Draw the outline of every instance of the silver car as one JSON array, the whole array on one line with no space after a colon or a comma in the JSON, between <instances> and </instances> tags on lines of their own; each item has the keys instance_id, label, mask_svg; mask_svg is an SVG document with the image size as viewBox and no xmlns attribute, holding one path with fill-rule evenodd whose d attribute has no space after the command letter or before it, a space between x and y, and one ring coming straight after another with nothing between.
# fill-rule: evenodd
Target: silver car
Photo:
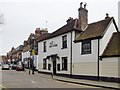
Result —
<instances>
[{"instance_id":1,"label":"silver car","mask_svg":"<svg viewBox=\"0 0 120 90\"><path fill-rule=\"evenodd\" d=\"M9 65L7 64L2 64L2 70L9 70Z\"/></svg>"}]
</instances>

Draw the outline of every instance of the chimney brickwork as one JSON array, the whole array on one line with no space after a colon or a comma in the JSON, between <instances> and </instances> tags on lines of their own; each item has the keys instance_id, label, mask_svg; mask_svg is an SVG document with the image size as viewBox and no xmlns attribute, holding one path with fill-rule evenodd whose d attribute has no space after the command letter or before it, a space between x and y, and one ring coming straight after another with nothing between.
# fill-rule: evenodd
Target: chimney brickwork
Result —
<instances>
[{"instance_id":1,"label":"chimney brickwork","mask_svg":"<svg viewBox=\"0 0 120 90\"><path fill-rule=\"evenodd\" d=\"M69 17L67 21L66 20L67 24L73 21L73 18L71 17Z\"/></svg>"},{"instance_id":2,"label":"chimney brickwork","mask_svg":"<svg viewBox=\"0 0 120 90\"><path fill-rule=\"evenodd\" d=\"M35 33L36 35L40 35L45 33L49 33L48 32L47 28L44 29L36 28Z\"/></svg>"},{"instance_id":3,"label":"chimney brickwork","mask_svg":"<svg viewBox=\"0 0 120 90\"><path fill-rule=\"evenodd\" d=\"M88 24L88 10L86 9L86 5L85 3L83 8L82 3L83 5L82 1L80 4L80 8L78 10L78 28L81 28L79 29L83 31L86 27Z\"/></svg>"}]
</instances>

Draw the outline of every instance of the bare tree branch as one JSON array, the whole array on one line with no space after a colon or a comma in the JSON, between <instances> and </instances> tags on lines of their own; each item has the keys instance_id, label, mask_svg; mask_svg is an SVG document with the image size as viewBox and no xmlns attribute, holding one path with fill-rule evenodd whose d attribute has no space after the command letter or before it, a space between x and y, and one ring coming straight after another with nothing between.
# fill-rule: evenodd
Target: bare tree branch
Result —
<instances>
[{"instance_id":1,"label":"bare tree branch","mask_svg":"<svg viewBox=\"0 0 120 90\"><path fill-rule=\"evenodd\" d=\"M0 14L0 24L4 24L4 17L3 19L4 15L2 14Z\"/></svg>"}]
</instances>

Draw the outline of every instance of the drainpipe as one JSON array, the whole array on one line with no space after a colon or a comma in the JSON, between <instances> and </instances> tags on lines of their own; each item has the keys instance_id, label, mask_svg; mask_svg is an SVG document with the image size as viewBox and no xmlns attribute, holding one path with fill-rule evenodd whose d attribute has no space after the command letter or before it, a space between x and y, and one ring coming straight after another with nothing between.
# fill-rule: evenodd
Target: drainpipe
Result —
<instances>
[{"instance_id":1,"label":"drainpipe","mask_svg":"<svg viewBox=\"0 0 120 90\"><path fill-rule=\"evenodd\" d=\"M71 32L71 41L70 54L70 77L72 77L72 30Z\"/></svg>"},{"instance_id":2,"label":"drainpipe","mask_svg":"<svg viewBox=\"0 0 120 90\"><path fill-rule=\"evenodd\" d=\"M100 45L100 39L98 39L98 60L97 67L98 65L97 74L98 82L100 80L99 71L100 71L99 68L100 67L99 64L99 57Z\"/></svg>"}]
</instances>

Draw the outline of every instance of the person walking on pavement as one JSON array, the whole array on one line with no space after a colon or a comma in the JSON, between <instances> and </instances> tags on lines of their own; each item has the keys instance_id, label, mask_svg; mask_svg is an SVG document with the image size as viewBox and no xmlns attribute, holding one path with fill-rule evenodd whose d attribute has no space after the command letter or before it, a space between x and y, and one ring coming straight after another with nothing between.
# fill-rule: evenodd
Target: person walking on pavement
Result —
<instances>
[{"instance_id":1,"label":"person walking on pavement","mask_svg":"<svg viewBox=\"0 0 120 90\"><path fill-rule=\"evenodd\" d=\"M53 72L51 72L51 76L53 80Z\"/></svg>"},{"instance_id":2,"label":"person walking on pavement","mask_svg":"<svg viewBox=\"0 0 120 90\"><path fill-rule=\"evenodd\" d=\"M33 58L29 58L28 64L29 70L29 76L31 72L32 69L32 74L34 74L34 62Z\"/></svg>"},{"instance_id":3,"label":"person walking on pavement","mask_svg":"<svg viewBox=\"0 0 120 90\"><path fill-rule=\"evenodd\" d=\"M34 74L34 56L32 56L31 62L32 74Z\"/></svg>"},{"instance_id":4,"label":"person walking on pavement","mask_svg":"<svg viewBox=\"0 0 120 90\"><path fill-rule=\"evenodd\" d=\"M31 58L28 59L28 63L29 75L30 75L31 68L31 64L30 61L31 63Z\"/></svg>"}]
</instances>

